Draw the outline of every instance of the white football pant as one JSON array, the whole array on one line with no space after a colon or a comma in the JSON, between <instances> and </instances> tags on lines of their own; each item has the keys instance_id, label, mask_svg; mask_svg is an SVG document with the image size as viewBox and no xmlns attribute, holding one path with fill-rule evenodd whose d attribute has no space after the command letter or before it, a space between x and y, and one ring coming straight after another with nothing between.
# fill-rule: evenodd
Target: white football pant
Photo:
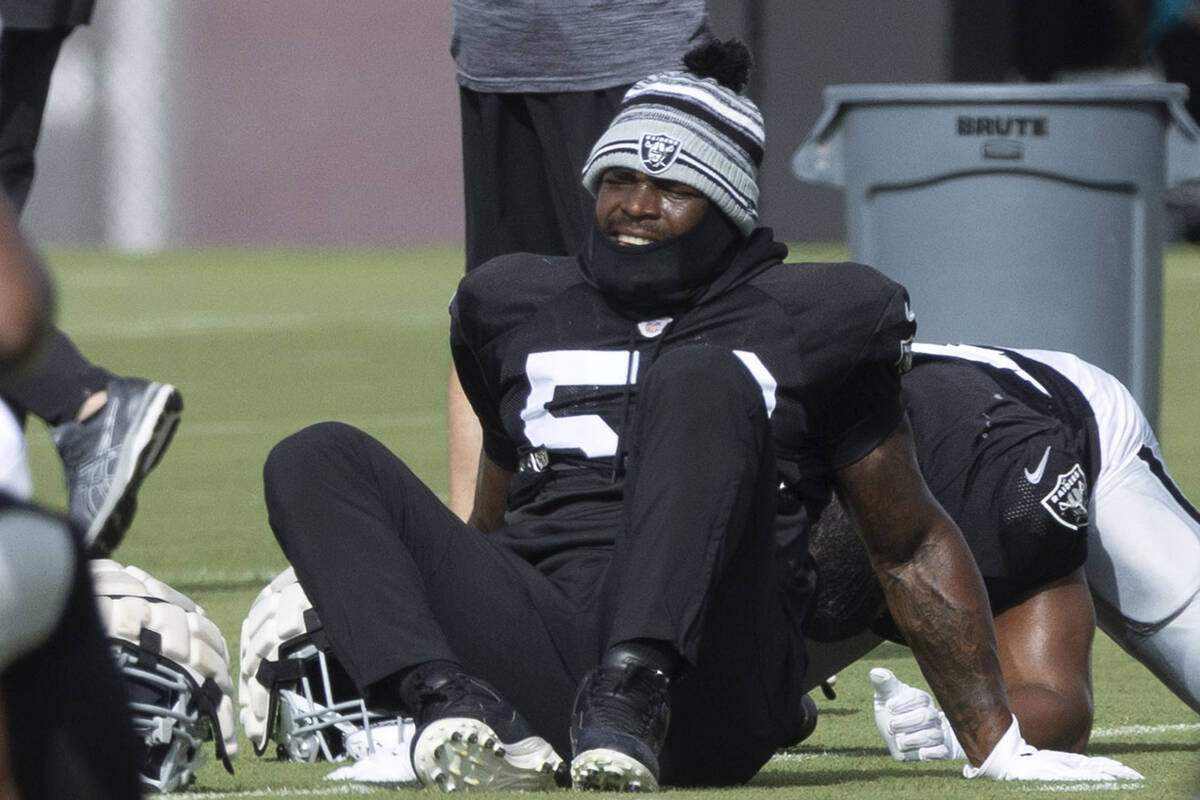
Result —
<instances>
[{"instance_id":1,"label":"white football pant","mask_svg":"<svg viewBox=\"0 0 1200 800\"><path fill-rule=\"evenodd\" d=\"M1049 365L1076 384L1091 404L1099 430L1101 466L1091 493L1087 577L1096 605L1099 627L1125 650L1140 661L1192 709L1200 713L1200 514L1183 496L1165 468L1165 462L1151 426L1129 391L1112 375L1072 355L1052 351L1022 350L1023 354Z\"/></svg>"}]
</instances>

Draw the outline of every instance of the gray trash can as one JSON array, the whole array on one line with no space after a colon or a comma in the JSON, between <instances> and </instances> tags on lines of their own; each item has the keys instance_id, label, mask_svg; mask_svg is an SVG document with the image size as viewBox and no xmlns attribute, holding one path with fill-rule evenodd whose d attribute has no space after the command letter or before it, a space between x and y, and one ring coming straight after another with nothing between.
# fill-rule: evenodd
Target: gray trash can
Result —
<instances>
[{"instance_id":1,"label":"gray trash can","mask_svg":"<svg viewBox=\"0 0 1200 800\"><path fill-rule=\"evenodd\" d=\"M1161 259L1166 186L1200 176L1200 132L1183 107L1187 89L1181 84L1033 84L834 85L825 89L825 111L793 157L793 171L802 180L844 188L850 258L875 266L908 287L918 319L918 337L927 342L961 342L1069 350L1113 373L1129 387L1153 423L1157 420L1161 361Z\"/></svg>"}]
</instances>

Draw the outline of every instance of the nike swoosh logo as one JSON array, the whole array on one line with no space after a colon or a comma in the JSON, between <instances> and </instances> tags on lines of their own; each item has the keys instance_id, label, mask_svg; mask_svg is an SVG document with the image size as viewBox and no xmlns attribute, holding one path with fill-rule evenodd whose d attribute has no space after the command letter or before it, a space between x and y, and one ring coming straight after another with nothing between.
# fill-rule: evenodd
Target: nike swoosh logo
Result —
<instances>
[{"instance_id":1,"label":"nike swoosh logo","mask_svg":"<svg viewBox=\"0 0 1200 800\"><path fill-rule=\"evenodd\" d=\"M1027 469L1024 470L1024 476L1029 483L1035 485L1039 483L1042 479L1051 449L1048 445L1039 463L1033 473Z\"/></svg>"}]
</instances>

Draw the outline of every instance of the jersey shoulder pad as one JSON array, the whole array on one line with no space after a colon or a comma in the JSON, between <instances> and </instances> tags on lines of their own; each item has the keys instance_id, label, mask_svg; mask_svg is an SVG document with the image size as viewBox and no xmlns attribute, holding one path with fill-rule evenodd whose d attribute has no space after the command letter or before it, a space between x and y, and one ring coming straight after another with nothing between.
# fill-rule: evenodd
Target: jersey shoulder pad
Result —
<instances>
[{"instance_id":1,"label":"jersey shoulder pad","mask_svg":"<svg viewBox=\"0 0 1200 800\"><path fill-rule=\"evenodd\" d=\"M855 262L809 262L805 263L780 263L758 275L751 283L775 298L790 311L831 315L851 309L886 305L899 291L907 302L907 294L903 287L873 267Z\"/></svg>"},{"instance_id":2,"label":"jersey shoulder pad","mask_svg":"<svg viewBox=\"0 0 1200 800\"><path fill-rule=\"evenodd\" d=\"M772 295L791 321L796 353L803 365L807 390L806 404L811 431L822 441L828 464L835 469L855 462L881 442L894 428L903 413L899 401L900 375L909 368L915 323L904 288L870 267L855 263L785 264L765 272L757 286Z\"/></svg>"},{"instance_id":3,"label":"jersey shoulder pad","mask_svg":"<svg viewBox=\"0 0 1200 800\"><path fill-rule=\"evenodd\" d=\"M555 257L516 253L494 258L466 274L460 283L451 302L451 315L462 324L469 324L473 327L502 328L516 320L523 320L550 298L582 279L574 257Z\"/></svg>"},{"instance_id":4,"label":"jersey shoulder pad","mask_svg":"<svg viewBox=\"0 0 1200 800\"><path fill-rule=\"evenodd\" d=\"M753 285L770 295L790 317L799 337L801 345L811 357L818 350L827 358L839 361L878 357L896 362L903 354L899 343L911 341L916 329L916 321L905 288L870 266L853 262L779 264L754 279Z\"/></svg>"}]
</instances>

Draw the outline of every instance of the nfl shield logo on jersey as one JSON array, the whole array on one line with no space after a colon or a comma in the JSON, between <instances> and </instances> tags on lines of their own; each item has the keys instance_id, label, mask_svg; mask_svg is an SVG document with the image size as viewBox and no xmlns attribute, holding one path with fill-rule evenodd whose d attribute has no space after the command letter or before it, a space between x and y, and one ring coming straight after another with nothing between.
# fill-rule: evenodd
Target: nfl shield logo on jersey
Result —
<instances>
[{"instance_id":1,"label":"nfl shield logo on jersey","mask_svg":"<svg viewBox=\"0 0 1200 800\"><path fill-rule=\"evenodd\" d=\"M1088 524L1087 495L1087 479L1080 465L1076 463L1067 473L1058 475L1055 487L1041 501L1042 506L1060 523L1075 531Z\"/></svg>"},{"instance_id":2,"label":"nfl shield logo on jersey","mask_svg":"<svg viewBox=\"0 0 1200 800\"><path fill-rule=\"evenodd\" d=\"M638 322L637 326L638 330L642 337L647 338L654 338L660 335L673 318L667 317Z\"/></svg>"},{"instance_id":3,"label":"nfl shield logo on jersey","mask_svg":"<svg viewBox=\"0 0 1200 800\"><path fill-rule=\"evenodd\" d=\"M644 133L640 143L640 158L647 174L658 174L669 168L675 161L679 153L681 142L673 137L663 134Z\"/></svg>"}]
</instances>

